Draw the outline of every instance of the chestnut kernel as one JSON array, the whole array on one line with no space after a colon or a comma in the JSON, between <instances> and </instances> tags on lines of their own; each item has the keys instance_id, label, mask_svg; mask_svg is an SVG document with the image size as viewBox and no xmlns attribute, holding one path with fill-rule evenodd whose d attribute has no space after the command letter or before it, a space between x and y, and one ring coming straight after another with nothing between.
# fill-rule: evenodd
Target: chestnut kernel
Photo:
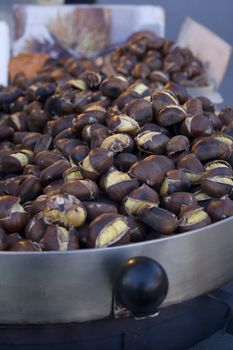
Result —
<instances>
[{"instance_id":1,"label":"chestnut kernel","mask_svg":"<svg viewBox=\"0 0 233 350\"><path fill-rule=\"evenodd\" d=\"M133 190L139 187L139 183L137 179L133 178L132 178L126 173L121 172L117 170L114 170L102 176L100 180L100 184L103 189L108 195L110 198L116 201L121 201L126 196Z\"/></svg>"},{"instance_id":2,"label":"chestnut kernel","mask_svg":"<svg viewBox=\"0 0 233 350\"><path fill-rule=\"evenodd\" d=\"M117 133L121 133L134 134L138 132L140 128L138 122L134 119L126 115L122 114L118 115L114 115L109 118L107 122L108 127L111 132Z\"/></svg>"},{"instance_id":3,"label":"chestnut kernel","mask_svg":"<svg viewBox=\"0 0 233 350\"><path fill-rule=\"evenodd\" d=\"M178 228L180 232L185 232L201 228L211 223L211 220L208 214L202 209L204 208L194 205L190 205L192 206L187 206L183 207L183 211L182 209L179 216L179 224Z\"/></svg>"},{"instance_id":4,"label":"chestnut kernel","mask_svg":"<svg viewBox=\"0 0 233 350\"><path fill-rule=\"evenodd\" d=\"M185 192L189 190L191 186L190 182L188 178L185 173L181 170L170 170L167 174L161 186L160 193L163 197L170 194L174 192Z\"/></svg>"},{"instance_id":5,"label":"chestnut kernel","mask_svg":"<svg viewBox=\"0 0 233 350\"><path fill-rule=\"evenodd\" d=\"M81 202L77 198L72 195L62 194L64 195L55 195L49 196L47 200L43 210L44 218L45 222L49 224L56 224L63 225L69 227L78 227L84 224L87 214L85 209Z\"/></svg>"},{"instance_id":6,"label":"chestnut kernel","mask_svg":"<svg viewBox=\"0 0 233 350\"><path fill-rule=\"evenodd\" d=\"M87 243L89 247L94 248L100 248L129 243L130 239L130 227L125 217L121 215L114 213L107 213L101 215L97 217L91 222L89 226L88 231Z\"/></svg>"},{"instance_id":7,"label":"chestnut kernel","mask_svg":"<svg viewBox=\"0 0 233 350\"><path fill-rule=\"evenodd\" d=\"M122 204L122 208L124 212L128 215L139 215L140 211L145 207L154 206L158 206L159 202L159 197L156 191L155 191L145 184L143 184L143 185L129 193L124 199Z\"/></svg>"},{"instance_id":8,"label":"chestnut kernel","mask_svg":"<svg viewBox=\"0 0 233 350\"><path fill-rule=\"evenodd\" d=\"M101 148L105 149L114 153L114 154L122 152L128 152L132 151L133 147L133 141L131 137L127 134L123 134L117 133L119 134L115 134L108 137L101 143Z\"/></svg>"}]
</instances>

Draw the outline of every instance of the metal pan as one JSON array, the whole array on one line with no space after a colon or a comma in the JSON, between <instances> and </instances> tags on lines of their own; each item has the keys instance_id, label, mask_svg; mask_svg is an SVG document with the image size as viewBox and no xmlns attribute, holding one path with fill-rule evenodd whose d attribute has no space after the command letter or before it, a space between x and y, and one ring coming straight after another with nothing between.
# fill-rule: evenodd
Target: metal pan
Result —
<instances>
[{"instance_id":1,"label":"metal pan","mask_svg":"<svg viewBox=\"0 0 233 350\"><path fill-rule=\"evenodd\" d=\"M47 252L43 253L19 252L0 252L0 323L59 323L80 322L105 318L111 316L113 301L113 282L116 271L121 263L125 260L137 256L144 256L154 259L162 265L168 275L169 287L167 296L161 307L181 302L206 293L224 284L233 279L233 217L225 220L188 233L173 236L163 239L104 249L95 249L65 252Z\"/></svg>"}]
</instances>

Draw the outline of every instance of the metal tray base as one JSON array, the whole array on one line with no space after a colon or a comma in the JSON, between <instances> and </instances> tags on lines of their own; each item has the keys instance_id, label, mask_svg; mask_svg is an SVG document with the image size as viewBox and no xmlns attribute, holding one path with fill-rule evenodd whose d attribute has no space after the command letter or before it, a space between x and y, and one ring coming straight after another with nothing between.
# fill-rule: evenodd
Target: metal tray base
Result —
<instances>
[{"instance_id":1,"label":"metal tray base","mask_svg":"<svg viewBox=\"0 0 233 350\"><path fill-rule=\"evenodd\" d=\"M156 318L137 321L129 318L121 319L111 319L81 323L46 325L0 325L0 350L52 350L94 350L132 350L155 350L176 350L183 350L211 335L224 326L228 310L227 306L205 296L201 296L190 301L183 302L182 304L171 306L161 310L160 314Z\"/></svg>"}]
</instances>

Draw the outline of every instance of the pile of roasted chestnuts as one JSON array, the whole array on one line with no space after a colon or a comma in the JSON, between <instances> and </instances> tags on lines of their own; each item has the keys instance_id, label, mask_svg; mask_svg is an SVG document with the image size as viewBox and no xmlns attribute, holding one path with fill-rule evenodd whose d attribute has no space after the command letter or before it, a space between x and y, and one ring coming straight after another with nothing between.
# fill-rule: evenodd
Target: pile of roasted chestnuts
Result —
<instances>
[{"instance_id":1,"label":"pile of roasted chestnuts","mask_svg":"<svg viewBox=\"0 0 233 350\"><path fill-rule=\"evenodd\" d=\"M63 56L58 59L48 59L36 79L29 79L23 74L17 74L9 88L0 87L0 250L13 251L43 251L106 247L159 238L200 228L233 215L233 175L232 171L233 119L233 108L228 106L217 112L210 100L204 97L190 98L184 85L198 84L203 77L203 65L187 50L172 46L169 41L157 37L149 32L140 32L130 37L127 43L111 52L106 63L105 57L86 59Z\"/></svg>"}]
</instances>

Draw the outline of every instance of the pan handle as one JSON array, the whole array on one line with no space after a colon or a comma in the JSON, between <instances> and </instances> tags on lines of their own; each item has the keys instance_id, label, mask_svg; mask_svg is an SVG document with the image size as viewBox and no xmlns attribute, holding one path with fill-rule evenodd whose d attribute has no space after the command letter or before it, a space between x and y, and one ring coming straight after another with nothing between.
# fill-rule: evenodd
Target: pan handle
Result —
<instances>
[{"instance_id":1,"label":"pan handle","mask_svg":"<svg viewBox=\"0 0 233 350\"><path fill-rule=\"evenodd\" d=\"M140 256L126 260L120 267L117 273L115 281L115 293L116 301L122 305L133 314L135 318L142 318L151 317L156 314L159 306L162 303L166 296L168 291L168 279L165 269L156 261L147 257Z\"/></svg>"}]
</instances>

